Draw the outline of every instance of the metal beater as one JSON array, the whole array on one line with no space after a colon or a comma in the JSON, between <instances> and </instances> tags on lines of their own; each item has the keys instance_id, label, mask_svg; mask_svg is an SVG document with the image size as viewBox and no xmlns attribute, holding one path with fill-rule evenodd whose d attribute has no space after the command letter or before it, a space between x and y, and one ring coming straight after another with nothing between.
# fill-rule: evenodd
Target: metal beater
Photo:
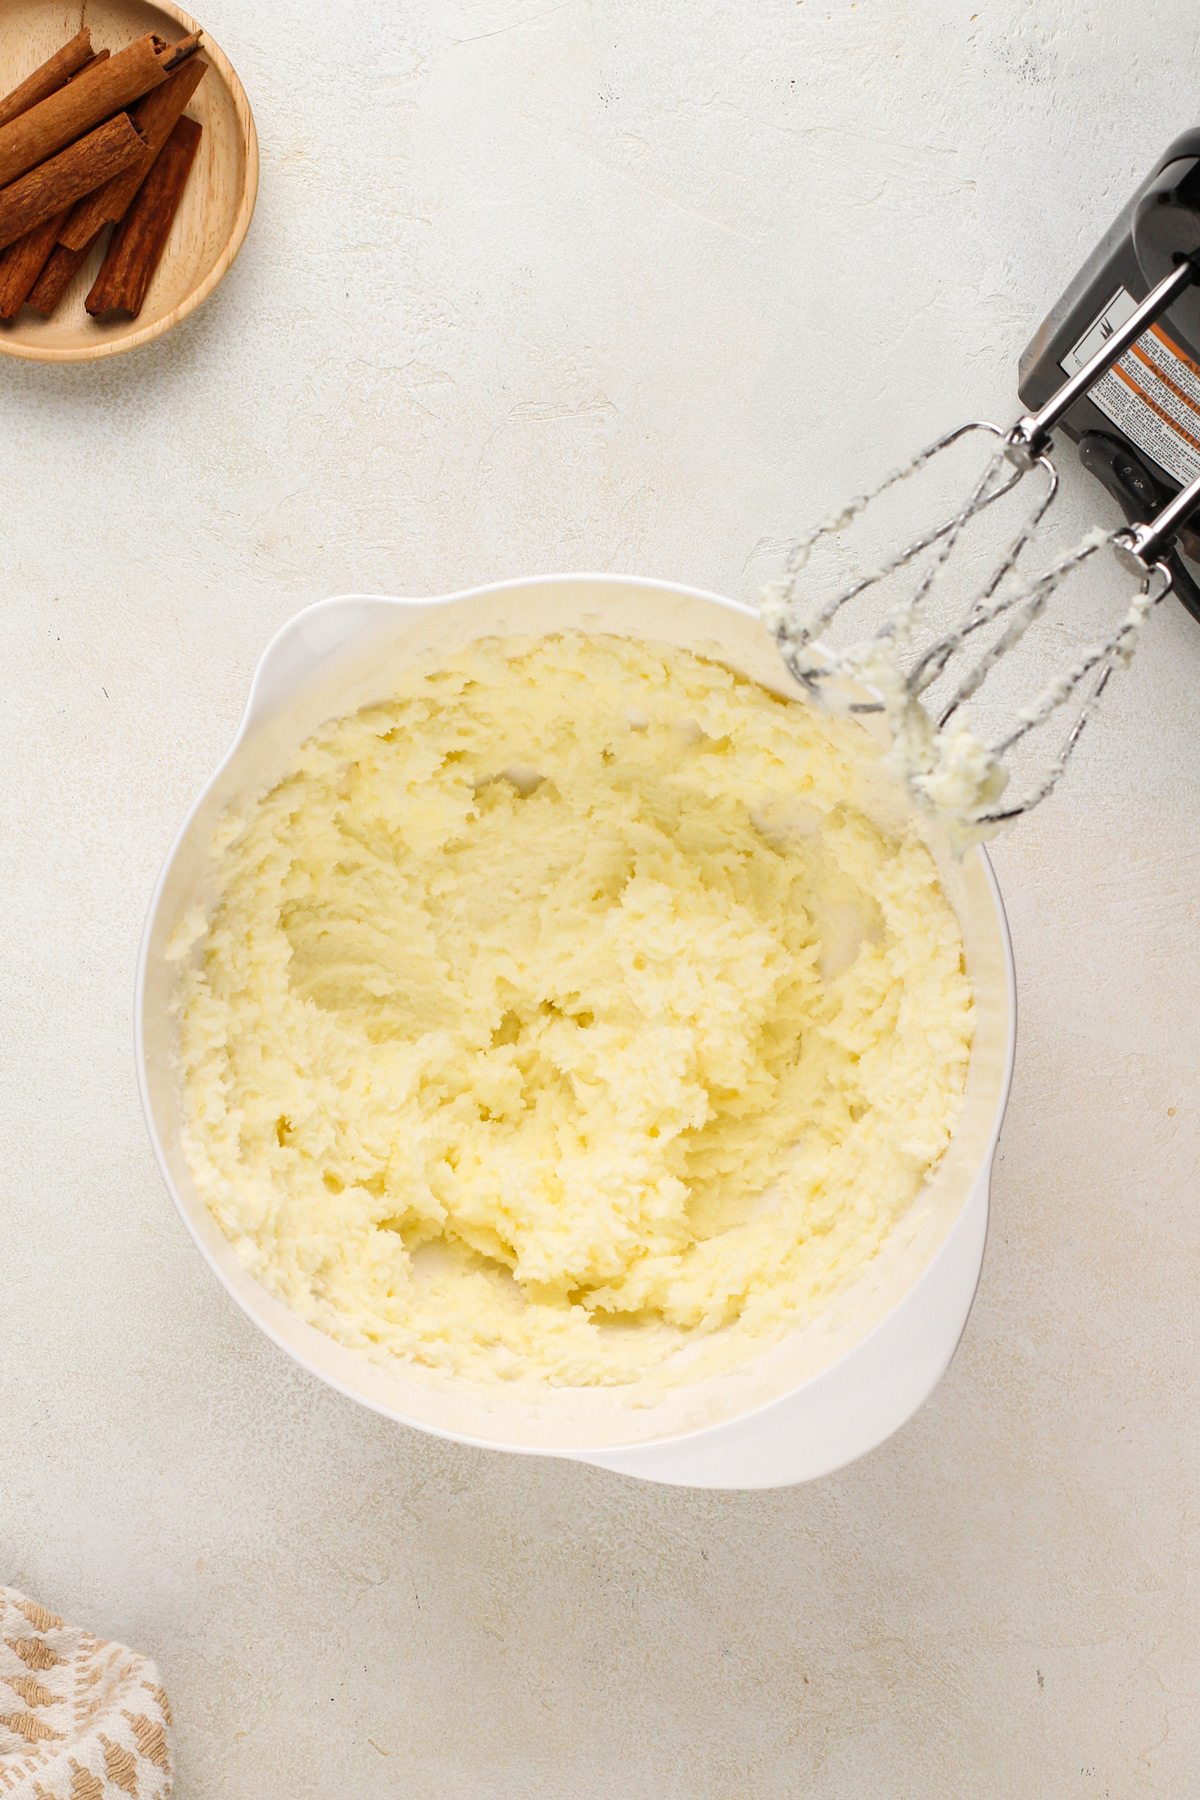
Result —
<instances>
[{"instance_id":1,"label":"metal beater","mask_svg":"<svg viewBox=\"0 0 1200 1800\"><path fill-rule=\"evenodd\" d=\"M892 730L891 766L921 806L939 816L962 845L983 838L1026 813L1053 791L1115 668L1129 661L1144 616L1176 586L1175 535L1200 507L1199 474L1148 518L1113 531L1097 529L1030 580L1015 573L1055 497L1059 478L1051 453L1051 433L1180 297L1200 283L1199 249L1174 255L1173 265L1120 325L1102 332L1100 347L1035 411L1026 412L1009 430L983 420L960 425L809 532L792 550L783 578L765 588L760 606L790 671L827 710L886 714ZM963 710L992 671L1041 615L1060 582L1104 550L1140 582L1121 622L1019 710L1014 723L994 741L984 742L967 727ZM878 498L974 432L996 440L996 449L960 509L890 558L860 574L828 598L805 605L803 571L816 544L842 532ZM929 602L968 523L1035 473L1043 479L1036 503L985 582L975 588L952 629L922 645L916 639ZM819 641L842 607L930 551L914 586L876 628L845 650L833 650ZM1086 689L1086 696L1054 760L1033 787L1015 800L1004 794L1010 776L1004 760L1013 747ZM950 684L931 711L922 699L943 675ZM982 646L992 624L998 632Z\"/></svg>"}]
</instances>

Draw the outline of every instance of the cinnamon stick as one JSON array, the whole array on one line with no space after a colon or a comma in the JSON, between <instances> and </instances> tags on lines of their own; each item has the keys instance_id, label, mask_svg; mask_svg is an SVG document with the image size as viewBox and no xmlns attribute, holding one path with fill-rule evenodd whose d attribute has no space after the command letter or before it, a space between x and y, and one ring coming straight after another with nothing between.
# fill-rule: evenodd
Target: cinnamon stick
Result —
<instances>
[{"instance_id":1,"label":"cinnamon stick","mask_svg":"<svg viewBox=\"0 0 1200 1800\"><path fill-rule=\"evenodd\" d=\"M202 126L185 115L178 120L156 162L116 230L95 283L86 300L87 311L94 315L116 310L139 316L151 279L160 260L202 136Z\"/></svg>"},{"instance_id":2,"label":"cinnamon stick","mask_svg":"<svg viewBox=\"0 0 1200 1800\"><path fill-rule=\"evenodd\" d=\"M55 246L33 288L27 296L27 303L46 318L53 314L80 266L85 260L92 247L90 242L82 251L70 251L60 244Z\"/></svg>"},{"instance_id":3,"label":"cinnamon stick","mask_svg":"<svg viewBox=\"0 0 1200 1800\"><path fill-rule=\"evenodd\" d=\"M68 43L46 61L4 99L0 101L0 126L5 125L63 87L75 72L87 64L92 55L90 32L86 26Z\"/></svg>"},{"instance_id":4,"label":"cinnamon stick","mask_svg":"<svg viewBox=\"0 0 1200 1800\"><path fill-rule=\"evenodd\" d=\"M68 207L0 252L0 319L12 320L30 296L54 250L60 234L70 221L73 209ZM85 30L52 61L64 67L84 45L89 35ZM110 56L110 49L104 48L88 56L68 78L72 81L95 63L106 61ZM77 265L73 258L68 267L57 271L55 305ZM156 92L166 91L192 65L188 64Z\"/></svg>"},{"instance_id":5,"label":"cinnamon stick","mask_svg":"<svg viewBox=\"0 0 1200 1800\"><path fill-rule=\"evenodd\" d=\"M87 59L76 73L69 79L73 81L83 74L90 68L97 64L107 61L111 55L111 51L107 48L103 48Z\"/></svg>"},{"instance_id":6,"label":"cinnamon stick","mask_svg":"<svg viewBox=\"0 0 1200 1800\"><path fill-rule=\"evenodd\" d=\"M56 215L39 227L16 241L0 254L0 318L8 320L15 317L28 297L53 251L60 232L69 216L69 209Z\"/></svg>"},{"instance_id":7,"label":"cinnamon stick","mask_svg":"<svg viewBox=\"0 0 1200 1800\"><path fill-rule=\"evenodd\" d=\"M147 140L147 148L139 160L104 186L77 202L57 240L68 249L80 250L90 243L105 224L120 222L209 66L195 56L138 104L130 115Z\"/></svg>"},{"instance_id":8,"label":"cinnamon stick","mask_svg":"<svg viewBox=\"0 0 1200 1800\"><path fill-rule=\"evenodd\" d=\"M0 249L7 246L137 161L145 148L145 138L125 113L121 113L0 192Z\"/></svg>"},{"instance_id":9,"label":"cinnamon stick","mask_svg":"<svg viewBox=\"0 0 1200 1800\"><path fill-rule=\"evenodd\" d=\"M0 127L0 190L142 97L165 81L170 73L198 48L200 34L196 32L173 47L151 32L104 61L98 59L74 80Z\"/></svg>"}]
</instances>

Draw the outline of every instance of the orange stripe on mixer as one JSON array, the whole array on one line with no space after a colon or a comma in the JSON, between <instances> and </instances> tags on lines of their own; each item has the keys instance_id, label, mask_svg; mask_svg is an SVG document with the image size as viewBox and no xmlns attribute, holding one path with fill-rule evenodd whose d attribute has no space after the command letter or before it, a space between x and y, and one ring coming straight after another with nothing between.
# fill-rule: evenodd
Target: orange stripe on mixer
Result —
<instances>
[{"instance_id":1,"label":"orange stripe on mixer","mask_svg":"<svg viewBox=\"0 0 1200 1800\"><path fill-rule=\"evenodd\" d=\"M1165 333L1159 324L1155 324L1151 329L1150 335L1154 336L1170 353L1189 368L1200 379L1200 365L1183 352Z\"/></svg>"},{"instance_id":2,"label":"orange stripe on mixer","mask_svg":"<svg viewBox=\"0 0 1200 1800\"><path fill-rule=\"evenodd\" d=\"M1200 405L1171 379L1169 375L1142 350L1136 343L1132 348L1132 355L1151 371L1158 382L1167 388L1180 402L1186 406L1200 418Z\"/></svg>"},{"instance_id":3,"label":"orange stripe on mixer","mask_svg":"<svg viewBox=\"0 0 1200 1800\"><path fill-rule=\"evenodd\" d=\"M1118 365L1111 372L1124 382L1145 405L1159 417L1161 421L1196 450L1200 452L1200 438L1194 436L1175 419L1136 382L1130 376L1127 371Z\"/></svg>"}]
</instances>

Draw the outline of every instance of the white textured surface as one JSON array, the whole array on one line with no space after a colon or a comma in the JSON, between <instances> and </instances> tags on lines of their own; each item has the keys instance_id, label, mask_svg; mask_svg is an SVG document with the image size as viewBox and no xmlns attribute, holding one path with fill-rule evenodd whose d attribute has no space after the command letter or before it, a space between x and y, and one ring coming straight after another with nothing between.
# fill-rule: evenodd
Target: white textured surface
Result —
<instances>
[{"instance_id":1,"label":"white textured surface","mask_svg":"<svg viewBox=\"0 0 1200 1800\"><path fill-rule=\"evenodd\" d=\"M150 1161L133 1081L129 1018L136 941L156 868L188 799L231 735L255 657L275 627L308 600L351 588L420 593L551 567L624 568L748 596L789 532L964 411L1010 411L1018 349L1153 155L1195 116L1196 20L1186 0L975 0L656 4L599 0L216 1L205 17L250 90L264 147L260 210L239 265L203 311L159 347L92 369L0 365L4 523L3 1235L0 1239L0 1574L65 1614L153 1654L177 1704L183 1800L443 1800L908 1800L1050 1800L1191 1794L1200 1757L1198 1138L1200 1123L1200 631L1176 607L1159 618L1061 795L996 854L1016 933L1023 1030L981 1294L961 1351L938 1395L905 1431L861 1464L809 1489L737 1497L651 1489L580 1467L463 1451L388 1426L304 1378L232 1309L184 1237ZM1067 520L1079 526L1103 499L1069 468ZM1087 632L1086 607L1047 631L1047 658Z\"/></svg>"}]
</instances>

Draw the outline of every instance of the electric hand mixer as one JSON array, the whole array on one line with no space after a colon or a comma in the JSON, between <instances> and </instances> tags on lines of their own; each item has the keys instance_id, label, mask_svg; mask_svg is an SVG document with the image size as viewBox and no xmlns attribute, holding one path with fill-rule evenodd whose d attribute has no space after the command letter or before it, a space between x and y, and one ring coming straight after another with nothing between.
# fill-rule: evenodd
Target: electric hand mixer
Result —
<instances>
[{"instance_id":1,"label":"electric hand mixer","mask_svg":"<svg viewBox=\"0 0 1200 1800\"><path fill-rule=\"evenodd\" d=\"M1145 613L1173 590L1200 621L1200 592L1181 556L1200 557L1200 541L1187 526L1200 507L1200 127L1176 139L1046 319L1020 361L1019 395L1029 410L1008 430L983 420L960 425L811 531L793 548L784 577L764 590L761 609L792 672L828 710L885 714L893 731L892 766L924 809L939 815L962 844L991 834L1051 794L1114 669L1129 660ZM986 743L966 726L964 708L1039 616L1061 581L1104 551L1140 584L1120 622L1040 690L998 737ZM974 433L995 447L963 504L904 548L844 581L831 596L806 601L804 571L817 544L838 538L872 503ZM1059 426L1078 444L1081 462L1122 506L1128 523L1116 531L1097 529L1031 579L1017 572L1059 488L1050 435ZM922 644L918 636L931 600L969 523L1032 475L1042 482L1035 505L983 582L974 585L952 628ZM1022 796L1000 800L1010 778L1004 759L1016 745L1073 699L1080 701L1074 722L1049 767ZM915 564L916 582L875 628L840 652L818 641L844 606ZM935 706L929 691L945 677Z\"/></svg>"}]
</instances>

